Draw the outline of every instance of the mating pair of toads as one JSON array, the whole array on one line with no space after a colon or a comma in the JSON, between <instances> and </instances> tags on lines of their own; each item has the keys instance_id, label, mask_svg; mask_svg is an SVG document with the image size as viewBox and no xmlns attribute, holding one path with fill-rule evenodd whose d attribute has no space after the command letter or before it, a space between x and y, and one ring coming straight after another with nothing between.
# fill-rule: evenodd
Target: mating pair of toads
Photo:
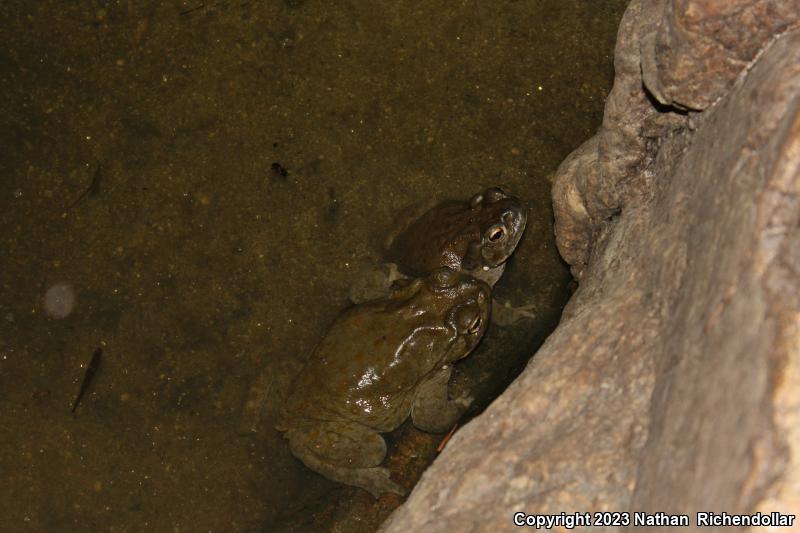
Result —
<instances>
[{"instance_id":1,"label":"mating pair of toads","mask_svg":"<svg viewBox=\"0 0 800 533\"><path fill-rule=\"evenodd\" d=\"M449 399L448 385L453 363L469 354L483 337L489 321L492 287L500 277L526 226L527 212L520 201L497 188L490 188L466 201L446 201L409 220L389 242L384 256L392 274L401 274L382 297L373 287L370 299L346 309L333 324L293 382L276 427L284 432L293 454L313 470L333 480L363 488L378 498L383 492L405 493L402 487L390 479L388 469L380 467L386 455L386 444L380 433L395 430L410 416L415 426L427 432L443 432L449 430L472 401L469 397Z\"/></svg>"}]
</instances>

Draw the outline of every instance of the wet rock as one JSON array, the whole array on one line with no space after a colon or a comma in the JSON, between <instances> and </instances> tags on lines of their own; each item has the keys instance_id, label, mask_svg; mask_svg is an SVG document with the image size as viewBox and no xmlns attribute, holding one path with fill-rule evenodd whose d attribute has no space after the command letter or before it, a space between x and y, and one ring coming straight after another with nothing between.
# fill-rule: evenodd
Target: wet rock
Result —
<instances>
[{"instance_id":1,"label":"wet rock","mask_svg":"<svg viewBox=\"0 0 800 533\"><path fill-rule=\"evenodd\" d=\"M711 28L711 14L725 12L727 22L763 24L754 13L787 14L797 2L633 2L623 20L617 47L617 75L600 132L561 164L553 190L559 248L581 281L556 330L514 384L479 417L457 432L407 500L382 527L384 531L427 531L510 530L513 512L660 511L689 514L694 525L694 511L795 512L800 506L800 394L800 57L800 29L791 29L776 39L760 26L752 35L717 27L716 41L724 43L745 74L737 80L720 83L735 62L701 54L715 96L702 113L687 115L660 106L644 91L642 45L654 37L661 58L687 57L685 45L658 40L663 25L678 22L695 32ZM658 79L670 80L670 101L697 105L696 86L675 71ZM680 64L662 58L655 66ZM616 530L591 526L581 531Z\"/></svg>"}]
</instances>

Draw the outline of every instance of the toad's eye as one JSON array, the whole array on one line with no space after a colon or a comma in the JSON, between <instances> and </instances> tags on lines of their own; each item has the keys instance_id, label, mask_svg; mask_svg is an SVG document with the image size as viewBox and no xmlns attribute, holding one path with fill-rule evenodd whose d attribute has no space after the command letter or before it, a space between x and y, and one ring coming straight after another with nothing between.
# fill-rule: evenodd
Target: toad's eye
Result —
<instances>
[{"instance_id":1,"label":"toad's eye","mask_svg":"<svg viewBox=\"0 0 800 533\"><path fill-rule=\"evenodd\" d=\"M475 334L479 332L481 328L482 322L482 318L478 315L472 322L469 326L467 330L470 335Z\"/></svg>"},{"instance_id":2,"label":"toad's eye","mask_svg":"<svg viewBox=\"0 0 800 533\"><path fill-rule=\"evenodd\" d=\"M503 238L505 234L505 229L501 226L495 226L489 230L488 234L488 238L490 242L495 242Z\"/></svg>"},{"instance_id":3,"label":"toad's eye","mask_svg":"<svg viewBox=\"0 0 800 533\"><path fill-rule=\"evenodd\" d=\"M455 323L457 330L460 335L466 334L471 335L478 333L482 330L482 316L479 309L474 302L471 302L455 310Z\"/></svg>"}]
</instances>

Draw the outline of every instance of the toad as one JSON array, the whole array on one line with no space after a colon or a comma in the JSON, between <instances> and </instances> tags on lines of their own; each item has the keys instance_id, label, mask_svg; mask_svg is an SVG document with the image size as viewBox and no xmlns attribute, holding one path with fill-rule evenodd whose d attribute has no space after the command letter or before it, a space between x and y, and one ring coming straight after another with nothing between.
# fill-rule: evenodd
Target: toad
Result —
<instances>
[{"instance_id":1,"label":"toad","mask_svg":"<svg viewBox=\"0 0 800 533\"><path fill-rule=\"evenodd\" d=\"M396 264L400 273L414 277L423 276L438 267L444 266L463 271L493 286L502 274L506 262L516 247L525 229L527 213L523 205L517 198L508 195L498 188L493 187L474 195L467 201L451 200L445 201L421 213L407 213L405 223L401 223L396 233L390 236L384 260Z\"/></svg>"},{"instance_id":2,"label":"toad","mask_svg":"<svg viewBox=\"0 0 800 533\"><path fill-rule=\"evenodd\" d=\"M399 216L396 227L387 240L382 264L362 269L350 290L350 299L354 304L385 296L392 285L405 283L409 277L423 276L435 269L444 266L467 273L493 287L504 271L506 262L514 251L524 232L527 219L527 209L521 201L496 187L492 187L474 195L468 200L447 200L429 208L410 208ZM516 308L494 304L503 325L511 324L519 317L530 317L526 307Z\"/></svg>"},{"instance_id":3,"label":"toad","mask_svg":"<svg viewBox=\"0 0 800 533\"><path fill-rule=\"evenodd\" d=\"M414 426L428 432L443 432L450 428L472 401L469 397L449 399L448 385L453 363L470 354L486 331L490 310L490 288L485 282L448 267L442 267L395 290L386 298L374 300L348 308L333 324L291 386L277 427L289 441L291 452L310 468L332 480L363 488L377 498L386 491L404 495L404 489L391 479L388 470L380 466L386 454L386 444L381 434L396 429L410 416Z\"/></svg>"}]
</instances>

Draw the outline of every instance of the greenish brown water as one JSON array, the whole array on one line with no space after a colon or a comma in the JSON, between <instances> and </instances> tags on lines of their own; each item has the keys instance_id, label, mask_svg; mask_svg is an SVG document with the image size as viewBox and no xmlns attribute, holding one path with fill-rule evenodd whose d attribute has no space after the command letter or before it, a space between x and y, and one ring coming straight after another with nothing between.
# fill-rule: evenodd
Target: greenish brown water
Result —
<instances>
[{"instance_id":1,"label":"greenish brown water","mask_svg":"<svg viewBox=\"0 0 800 533\"><path fill-rule=\"evenodd\" d=\"M347 300L347 291L360 263L374 258L396 212L427 198L466 197L489 185L500 185L532 204L527 232L496 294L519 305L536 301L537 319L506 328L493 327L480 350L463 363L461 374L479 382L482 406L514 375L556 322L569 280L553 244L548 177L567 154L596 131L612 78L613 42L626 1L338 2L287 0L280 2L30 2L18 0L0 4L0 115L0 463L5 497L0 499L1 528L16 531L238 530L373 529L397 501L374 504L367 494L326 481L292 458L282 438L268 429L246 436L240 430L243 403L253 382L271 361L286 368L305 358ZM49 287L67 283L77 298L67 318L49 317L42 302ZM74 415L69 412L93 351L103 347L102 363ZM487 366L500 368L481 380Z\"/></svg>"}]
</instances>

